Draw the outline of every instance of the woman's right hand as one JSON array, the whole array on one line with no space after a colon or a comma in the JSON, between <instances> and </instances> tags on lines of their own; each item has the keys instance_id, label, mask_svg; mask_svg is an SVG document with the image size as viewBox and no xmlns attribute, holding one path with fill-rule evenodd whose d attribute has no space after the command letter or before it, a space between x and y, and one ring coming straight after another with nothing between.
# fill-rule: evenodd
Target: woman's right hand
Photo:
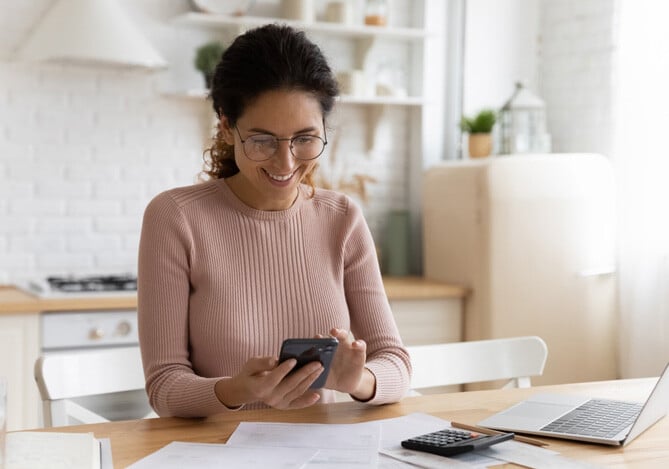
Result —
<instances>
[{"instance_id":1,"label":"woman's right hand","mask_svg":"<svg viewBox=\"0 0 669 469\"><path fill-rule=\"evenodd\" d=\"M274 357L256 357L248 360L243 367L241 372L233 377L220 379L216 384L215 391L218 398L225 406L232 408L248 403L260 401L271 407L279 409L297 409L314 405L320 398L320 394L308 388L318 377L323 370L323 366L318 362L309 363L293 373L290 373L296 364L296 359L290 359L281 363Z\"/></svg>"}]
</instances>

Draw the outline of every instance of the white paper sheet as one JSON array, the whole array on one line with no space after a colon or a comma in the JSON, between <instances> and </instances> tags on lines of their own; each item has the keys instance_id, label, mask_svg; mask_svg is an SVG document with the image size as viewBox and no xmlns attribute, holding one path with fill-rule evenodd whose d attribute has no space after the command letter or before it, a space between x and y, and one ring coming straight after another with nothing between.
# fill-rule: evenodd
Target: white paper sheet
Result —
<instances>
[{"instance_id":1,"label":"white paper sheet","mask_svg":"<svg viewBox=\"0 0 669 469\"><path fill-rule=\"evenodd\" d=\"M378 421L353 424L301 424L241 422L226 444L233 446L278 447L309 448L319 450L305 468L316 467L320 469L364 468L377 467L378 451L381 431Z\"/></svg>"},{"instance_id":2,"label":"white paper sheet","mask_svg":"<svg viewBox=\"0 0 669 469\"><path fill-rule=\"evenodd\" d=\"M305 424L241 422L226 445L215 444L174 442L131 466L130 469L177 469L193 467L199 469L218 467L223 463L225 467L303 469L366 469L370 468L395 469L410 467L435 468L453 467L458 468L484 468L506 462L513 462L529 467L556 468L561 467L590 468L590 465L559 456L555 451L514 441L503 442L485 450L465 453L448 458L423 452L408 450L401 447L401 441L411 437L450 427L450 422L427 414L415 413L406 416L356 424Z\"/></svg>"},{"instance_id":3,"label":"white paper sheet","mask_svg":"<svg viewBox=\"0 0 669 469\"><path fill-rule=\"evenodd\" d=\"M315 449L286 448L275 447L267 448L237 447L220 444L180 442L172 442L159 450L129 466L128 469L187 469L191 468L202 469L218 469L222 467L252 469L264 469L268 468L287 469L301 469L316 453Z\"/></svg>"},{"instance_id":4,"label":"white paper sheet","mask_svg":"<svg viewBox=\"0 0 669 469\"><path fill-rule=\"evenodd\" d=\"M571 459L561 456L555 451L515 441L508 441L480 451L481 454L503 461L511 462L528 467L535 467L545 469L559 469L563 468L578 469L584 469L598 467L587 463Z\"/></svg>"},{"instance_id":5,"label":"white paper sheet","mask_svg":"<svg viewBox=\"0 0 669 469\"><path fill-rule=\"evenodd\" d=\"M9 469L23 469L27 468L36 469L99 469L101 466L99 441L95 439L93 433L32 432L13 432L6 435L6 456L4 468Z\"/></svg>"}]
</instances>

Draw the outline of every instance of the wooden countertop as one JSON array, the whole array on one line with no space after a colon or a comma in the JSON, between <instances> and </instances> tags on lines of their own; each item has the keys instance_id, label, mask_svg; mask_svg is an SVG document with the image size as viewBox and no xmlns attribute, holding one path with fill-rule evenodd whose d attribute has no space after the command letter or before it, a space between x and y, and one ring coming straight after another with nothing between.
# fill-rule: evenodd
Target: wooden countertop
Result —
<instances>
[{"instance_id":1,"label":"wooden countertop","mask_svg":"<svg viewBox=\"0 0 669 469\"><path fill-rule=\"evenodd\" d=\"M78 311L126 309L133 309L137 307L136 295L80 298L39 299L13 286L0 286L0 314L33 313L56 311ZM467 289L463 287L427 280L421 277L384 277L384 283L389 300L419 300L449 298L463 298L467 293Z\"/></svg>"}]
</instances>

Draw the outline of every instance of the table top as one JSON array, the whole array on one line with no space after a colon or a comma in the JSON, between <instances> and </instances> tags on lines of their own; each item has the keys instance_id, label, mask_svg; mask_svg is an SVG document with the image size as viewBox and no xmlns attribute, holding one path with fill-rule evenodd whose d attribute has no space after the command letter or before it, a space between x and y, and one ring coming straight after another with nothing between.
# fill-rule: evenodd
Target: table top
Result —
<instances>
[{"instance_id":1,"label":"table top","mask_svg":"<svg viewBox=\"0 0 669 469\"><path fill-rule=\"evenodd\" d=\"M540 386L529 388L480 391L428 395L406 398L399 403L382 406L371 406L356 402L316 405L303 410L281 411L273 409L230 412L206 418L193 419L171 418L162 418L54 428L50 430L68 432L93 432L97 438L111 438L114 467L125 467L159 449L172 441L180 441L214 443L225 443L241 421L308 423L353 423L401 416L417 412L428 413L447 420L473 424L490 415L539 392L550 392L585 395L642 402L646 399L656 381L653 377L642 379L608 381L562 385ZM606 466L622 465L652 467L669 464L669 418L664 418L625 447L614 447L555 439L534 437L548 442L547 448L557 451L563 456Z\"/></svg>"}]
</instances>

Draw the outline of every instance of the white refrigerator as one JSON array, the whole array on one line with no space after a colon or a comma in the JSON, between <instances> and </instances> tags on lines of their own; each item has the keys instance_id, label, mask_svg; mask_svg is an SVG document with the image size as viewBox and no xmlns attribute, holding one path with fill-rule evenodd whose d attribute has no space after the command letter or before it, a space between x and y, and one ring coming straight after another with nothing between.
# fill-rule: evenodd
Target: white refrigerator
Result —
<instances>
[{"instance_id":1,"label":"white refrigerator","mask_svg":"<svg viewBox=\"0 0 669 469\"><path fill-rule=\"evenodd\" d=\"M532 380L536 385L617 378L617 338L615 252L616 213L614 172L608 158L593 154L543 154L539 155L512 155L441 163L426 170L423 197L424 272L426 278L469 286L471 292L464 304L464 340L471 340L537 334L546 341L549 353L544 375Z\"/></svg>"}]
</instances>

